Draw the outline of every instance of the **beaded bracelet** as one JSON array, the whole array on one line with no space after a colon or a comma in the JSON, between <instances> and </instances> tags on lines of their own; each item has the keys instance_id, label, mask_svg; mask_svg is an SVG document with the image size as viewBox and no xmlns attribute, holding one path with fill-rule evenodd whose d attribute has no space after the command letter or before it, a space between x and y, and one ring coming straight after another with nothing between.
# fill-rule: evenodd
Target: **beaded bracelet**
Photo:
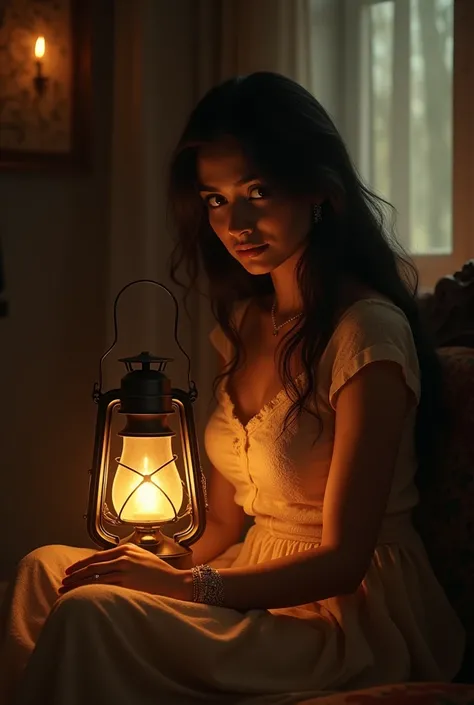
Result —
<instances>
[{"instance_id":1,"label":"beaded bracelet","mask_svg":"<svg viewBox=\"0 0 474 705\"><path fill-rule=\"evenodd\" d=\"M193 601L214 606L223 606L224 602L224 592L223 579L219 572L208 565L203 564L192 568Z\"/></svg>"}]
</instances>

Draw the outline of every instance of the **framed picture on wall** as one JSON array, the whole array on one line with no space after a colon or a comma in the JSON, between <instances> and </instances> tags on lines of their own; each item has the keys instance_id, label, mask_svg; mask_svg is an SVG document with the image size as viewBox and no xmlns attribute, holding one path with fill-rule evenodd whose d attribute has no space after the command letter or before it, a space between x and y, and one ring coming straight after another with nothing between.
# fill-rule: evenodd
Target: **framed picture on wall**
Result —
<instances>
[{"instance_id":1,"label":"framed picture on wall","mask_svg":"<svg viewBox=\"0 0 474 705\"><path fill-rule=\"evenodd\" d=\"M91 105L91 41L90 0L0 0L0 169L24 169L58 167L79 167L87 165L90 145Z\"/></svg>"}]
</instances>

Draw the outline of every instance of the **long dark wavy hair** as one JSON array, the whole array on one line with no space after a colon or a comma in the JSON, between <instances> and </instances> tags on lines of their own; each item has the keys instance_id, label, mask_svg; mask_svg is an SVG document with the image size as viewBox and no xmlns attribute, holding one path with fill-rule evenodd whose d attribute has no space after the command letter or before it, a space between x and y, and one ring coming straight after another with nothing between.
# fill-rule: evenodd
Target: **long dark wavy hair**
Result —
<instances>
[{"instance_id":1,"label":"long dark wavy hair","mask_svg":"<svg viewBox=\"0 0 474 705\"><path fill-rule=\"evenodd\" d=\"M327 112L309 92L289 78L271 72L258 72L247 76L234 78L210 90L192 112L172 158L169 182L169 207L177 232L177 243L171 259L171 276L175 282L181 283L178 272L184 264L188 279L187 292L195 287L202 267L209 279L209 293L214 316L233 345L235 356L216 381L233 374L243 361L243 345L231 315L238 300L271 296L273 285L270 275L252 276L229 254L210 226L206 207L198 194L197 157L200 146L228 136L235 138L260 177L289 195L323 194L322 221L313 227L296 269L304 306L304 318L283 340L281 371L282 382L292 402L285 425L306 409L320 420L316 403L318 363L335 328L340 310L341 284L350 278L386 297L404 312L412 329L421 371L421 402L417 413L416 444L419 465L417 483L422 486L430 465L433 440L442 407L440 367L434 348L422 330L416 298L418 283L416 270L394 237L389 204L365 186L350 159L346 146ZM304 375L304 386L296 386L290 364L296 351L300 354Z\"/></svg>"}]
</instances>

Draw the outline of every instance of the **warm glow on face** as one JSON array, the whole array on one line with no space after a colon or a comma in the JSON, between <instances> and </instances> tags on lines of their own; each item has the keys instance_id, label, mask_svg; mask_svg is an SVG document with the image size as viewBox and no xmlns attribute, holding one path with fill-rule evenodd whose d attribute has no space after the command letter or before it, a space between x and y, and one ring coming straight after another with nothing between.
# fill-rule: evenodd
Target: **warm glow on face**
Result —
<instances>
[{"instance_id":1,"label":"warm glow on face","mask_svg":"<svg viewBox=\"0 0 474 705\"><path fill-rule=\"evenodd\" d=\"M35 55L36 59L40 59L44 57L45 51L45 40L44 36L39 36L36 41L35 46Z\"/></svg>"},{"instance_id":2,"label":"warm glow on face","mask_svg":"<svg viewBox=\"0 0 474 705\"><path fill-rule=\"evenodd\" d=\"M162 523L172 520L179 512L183 499L183 488L179 474L174 461L170 437L158 438L124 437L122 454L112 487L112 500L115 511L122 521L133 524L148 523ZM164 468L155 472L160 467Z\"/></svg>"}]
</instances>

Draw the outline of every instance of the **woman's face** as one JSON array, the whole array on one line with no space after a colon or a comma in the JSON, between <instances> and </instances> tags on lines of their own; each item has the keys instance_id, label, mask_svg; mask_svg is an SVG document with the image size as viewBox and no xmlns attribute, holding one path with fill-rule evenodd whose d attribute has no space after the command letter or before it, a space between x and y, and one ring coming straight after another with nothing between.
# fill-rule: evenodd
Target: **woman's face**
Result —
<instances>
[{"instance_id":1,"label":"woman's face","mask_svg":"<svg viewBox=\"0 0 474 705\"><path fill-rule=\"evenodd\" d=\"M200 149L197 162L200 195L206 205L210 225L228 251L251 274L266 274L273 271L302 250L311 226L312 204L309 198L289 197L271 189L253 170L236 141L230 138L204 146Z\"/></svg>"}]
</instances>

